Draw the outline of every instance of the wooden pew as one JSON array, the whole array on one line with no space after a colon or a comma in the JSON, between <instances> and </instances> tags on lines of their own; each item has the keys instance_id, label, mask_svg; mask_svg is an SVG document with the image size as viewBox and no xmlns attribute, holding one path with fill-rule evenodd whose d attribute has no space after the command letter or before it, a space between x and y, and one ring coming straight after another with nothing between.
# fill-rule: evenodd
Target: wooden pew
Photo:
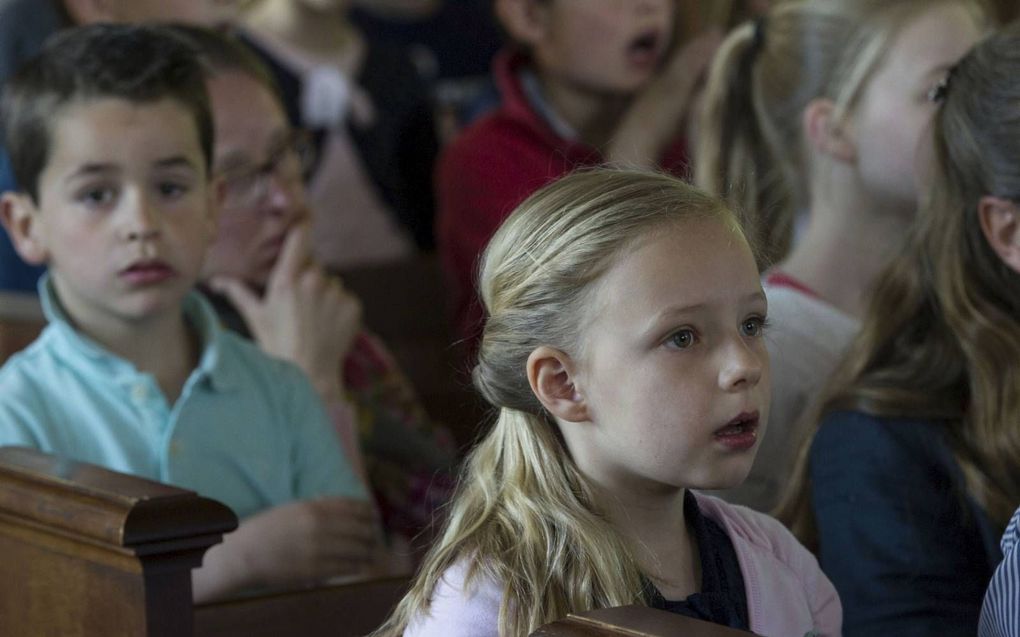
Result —
<instances>
[{"instance_id":1,"label":"wooden pew","mask_svg":"<svg viewBox=\"0 0 1020 637\"><path fill-rule=\"evenodd\" d=\"M352 637L369 633L387 617L407 589L407 577L351 582L301 590L268 592L196 606L192 604L191 570L199 565L205 551L238 525L236 517L226 506L183 489L20 448L2 447L0 451L0 635L187 637L267 637L281 635Z\"/></svg>"},{"instance_id":2,"label":"wooden pew","mask_svg":"<svg viewBox=\"0 0 1020 637\"><path fill-rule=\"evenodd\" d=\"M549 624L532 633L531 637L744 637L754 635L752 633L641 606L625 606L616 608L602 609L569 615L564 619Z\"/></svg>"},{"instance_id":3,"label":"wooden pew","mask_svg":"<svg viewBox=\"0 0 1020 637\"><path fill-rule=\"evenodd\" d=\"M306 589L265 594L196 606L194 637L271 637L295 635L302 637L361 637L375 630L390 614L407 590L409 582L407 576L382 579L351 582Z\"/></svg>"},{"instance_id":4,"label":"wooden pew","mask_svg":"<svg viewBox=\"0 0 1020 637\"><path fill-rule=\"evenodd\" d=\"M189 491L20 448L8 447L0 449L0 635L59 635L63 636L124 635L151 637L178 637L192 634L191 570L200 564L205 551L237 526L237 519L228 507Z\"/></svg>"}]
</instances>

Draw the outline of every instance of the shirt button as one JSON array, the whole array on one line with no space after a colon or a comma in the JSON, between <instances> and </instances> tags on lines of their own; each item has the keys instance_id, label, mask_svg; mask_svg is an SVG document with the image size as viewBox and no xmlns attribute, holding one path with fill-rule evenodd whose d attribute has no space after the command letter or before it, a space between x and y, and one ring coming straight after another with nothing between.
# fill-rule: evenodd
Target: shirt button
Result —
<instances>
[{"instance_id":1,"label":"shirt button","mask_svg":"<svg viewBox=\"0 0 1020 637\"><path fill-rule=\"evenodd\" d=\"M171 456L177 456L181 451L181 444L175 441L170 443L169 452Z\"/></svg>"},{"instance_id":2,"label":"shirt button","mask_svg":"<svg viewBox=\"0 0 1020 637\"><path fill-rule=\"evenodd\" d=\"M134 401L139 402L144 401L147 397L147 391L146 387L142 384L137 384L132 387L131 395Z\"/></svg>"}]
</instances>

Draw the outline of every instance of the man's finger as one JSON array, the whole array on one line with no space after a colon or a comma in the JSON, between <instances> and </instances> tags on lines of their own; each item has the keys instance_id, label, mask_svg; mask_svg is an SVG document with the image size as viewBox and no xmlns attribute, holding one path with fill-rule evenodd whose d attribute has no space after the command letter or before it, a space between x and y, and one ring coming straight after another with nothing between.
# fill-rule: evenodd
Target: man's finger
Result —
<instances>
[{"instance_id":1,"label":"man's finger","mask_svg":"<svg viewBox=\"0 0 1020 637\"><path fill-rule=\"evenodd\" d=\"M306 268L311 259L309 232L309 223L302 223L293 227L288 233L278 259L271 272L268 284L271 289L276 284L294 280L298 274Z\"/></svg>"}]
</instances>

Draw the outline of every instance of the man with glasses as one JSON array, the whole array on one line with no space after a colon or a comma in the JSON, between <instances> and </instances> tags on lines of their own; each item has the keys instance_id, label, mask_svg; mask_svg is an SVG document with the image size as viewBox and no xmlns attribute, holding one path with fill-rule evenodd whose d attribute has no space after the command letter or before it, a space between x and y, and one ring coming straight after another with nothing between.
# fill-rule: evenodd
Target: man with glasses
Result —
<instances>
[{"instance_id":1,"label":"man with glasses","mask_svg":"<svg viewBox=\"0 0 1020 637\"><path fill-rule=\"evenodd\" d=\"M453 441L449 433L431 423L407 380L380 339L362 328L360 302L314 259L309 246L309 215L302 178L314 160L306 135L290 129L274 85L264 69L235 41L210 31L178 28L200 51L211 74L207 81L213 114L216 143L213 169L222 181L223 196L216 237L207 254L202 277L223 323L256 341L264 351L299 365L307 374L326 404L349 458L362 468L380 507L384 528L391 543L400 546L423 532L452 490ZM408 551L393 550L386 568L406 569Z\"/></svg>"}]
</instances>

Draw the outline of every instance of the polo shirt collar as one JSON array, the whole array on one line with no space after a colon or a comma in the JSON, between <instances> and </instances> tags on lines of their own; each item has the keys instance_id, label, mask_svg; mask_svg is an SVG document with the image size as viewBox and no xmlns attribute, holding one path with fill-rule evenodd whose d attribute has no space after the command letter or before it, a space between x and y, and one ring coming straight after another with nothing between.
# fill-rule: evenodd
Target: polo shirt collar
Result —
<instances>
[{"instance_id":1,"label":"polo shirt collar","mask_svg":"<svg viewBox=\"0 0 1020 637\"><path fill-rule=\"evenodd\" d=\"M49 273L44 273L37 285L43 311L49 323L47 330L55 341L56 350L65 360L82 362L116 380L131 379L140 374L134 365L110 352L90 338L75 329L59 299ZM238 372L223 355L225 334L212 307L196 291L190 291L183 301L181 306L186 320L195 330L199 339L201 353L196 370L192 373L208 379L210 386L217 391L228 391L237 385Z\"/></svg>"}]
</instances>

